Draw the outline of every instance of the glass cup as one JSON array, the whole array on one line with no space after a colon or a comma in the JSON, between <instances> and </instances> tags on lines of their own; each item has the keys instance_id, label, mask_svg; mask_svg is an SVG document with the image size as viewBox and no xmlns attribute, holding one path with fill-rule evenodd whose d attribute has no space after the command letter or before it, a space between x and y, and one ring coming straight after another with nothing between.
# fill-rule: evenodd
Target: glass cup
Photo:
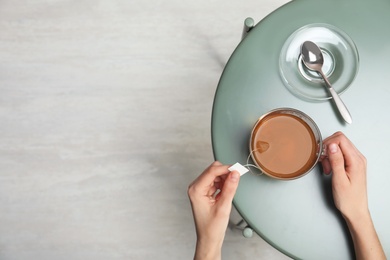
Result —
<instances>
[{"instance_id":1,"label":"glass cup","mask_svg":"<svg viewBox=\"0 0 390 260\"><path fill-rule=\"evenodd\" d=\"M250 140L250 156L255 164L261 172L273 178L284 180L289 180L298 178L303 176L312 170L318 162L321 156L323 149L322 137L319 129L315 122L307 115L301 111L291 108L279 108L270 111L259 118L252 130Z\"/></svg>"}]
</instances>

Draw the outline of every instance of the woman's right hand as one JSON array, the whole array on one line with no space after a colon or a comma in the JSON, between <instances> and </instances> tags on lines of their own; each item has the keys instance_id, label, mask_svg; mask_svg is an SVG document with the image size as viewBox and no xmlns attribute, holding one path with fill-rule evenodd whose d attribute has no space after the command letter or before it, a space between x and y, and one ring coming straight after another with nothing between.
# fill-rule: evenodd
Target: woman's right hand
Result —
<instances>
[{"instance_id":1,"label":"woman's right hand","mask_svg":"<svg viewBox=\"0 0 390 260\"><path fill-rule=\"evenodd\" d=\"M323 169L326 174L330 174L331 170L333 172L332 183L333 194L335 205L346 218L350 219L365 214L369 214L367 193L366 174L367 163L366 159L347 137L342 132L338 132L324 140L324 143L328 157L322 160Z\"/></svg>"},{"instance_id":2,"label":"woman's right hand","mask_svg":"<svg viewBox=\"0 0 390 260\"><path fill-rule=\"evenodd\" d=\"M337 132L323 141L326 148L327 157L322 159L323 170L327 174L333 171L332 182L332 188L335 205L340 211L345 219L351 234L353 241L357 260L366 259L381 260L386 258L371 217L368 206L366 175L367 162L366 159L345 135L341 132Z\"/></svg>"}]
</instances>

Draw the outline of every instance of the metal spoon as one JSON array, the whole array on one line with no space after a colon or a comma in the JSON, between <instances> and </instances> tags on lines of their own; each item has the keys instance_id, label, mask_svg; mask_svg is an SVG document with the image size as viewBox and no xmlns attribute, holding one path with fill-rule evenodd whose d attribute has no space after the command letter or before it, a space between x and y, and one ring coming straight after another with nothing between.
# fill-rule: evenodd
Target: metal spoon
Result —
<instances>
[{"instance_id":1,"label":"metal spoon","mask_svg":"<svg viewBox=\"0 0 390 260\"><path fill-rule=\"evenodd\" d=\"M352 118L348 110L343 102L337 93L333 88L325 75L322 70L322 68L324 61L322 53L319 47L314 43L310 41L306 41L301 45L301 50L302 58L303 62L308 69L318 72L322 76L331 95L341 115L346 122L350 124L352 123Z\"/></svg>"}]
</instances>

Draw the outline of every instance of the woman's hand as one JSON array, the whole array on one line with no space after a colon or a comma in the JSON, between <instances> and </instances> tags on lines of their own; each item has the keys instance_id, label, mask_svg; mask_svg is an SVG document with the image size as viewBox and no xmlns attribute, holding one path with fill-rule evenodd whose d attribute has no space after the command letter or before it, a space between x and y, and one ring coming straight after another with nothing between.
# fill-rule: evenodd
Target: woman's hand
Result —
<instances>
[{"instance_id":1,"label":"woman's hand","mask_svg":"<svg viewBox=\"0 0 390 260\"><path fill-rule=\"evenodd\" d=\"M366 159L345 135L341 132L337 132L323 141L325 145L328 157L322 160L323 169L326 174L333 172L332 181L332 188L335 205L340 211L345 219L351 234L353 241L357 260L364 259L374 259L372 260L386 259L384 252L376 232L368 207L366 175L367 162Z\"/></svg>"},{"instance_id":2,"label":"woman's hand","mask_svg":"<svg viewBox=\"0 0 390 260\"><path fill-rule=\"evenodd\" d=\"M332 183L333 194L335 205L346 218L353 218L365 214L369 214L367 194L366 173L367 163L366 159L347 137L342 132L338 132L324 140L328 157L322 160L323 169L326 174L329 174L333 170Z\"/></svg>"},{"instance_id":3,"label":"woman's hand","mask_svg":"<svg viewBox=\"0 0 390 260\"><path fill-rule=\"evenodd\" d=\"M196 179L190 185L188 189L188 194L190 199L193 212L197 236L197 243L195 255L194 259L221 259L221 250L229 219L232 206L232 201L238 186L240 175L237 171L229 172L227 165L223 165L219 162L214 162ZM220 192L216 195L216 191Z\"/></svg>"}]
</instances>

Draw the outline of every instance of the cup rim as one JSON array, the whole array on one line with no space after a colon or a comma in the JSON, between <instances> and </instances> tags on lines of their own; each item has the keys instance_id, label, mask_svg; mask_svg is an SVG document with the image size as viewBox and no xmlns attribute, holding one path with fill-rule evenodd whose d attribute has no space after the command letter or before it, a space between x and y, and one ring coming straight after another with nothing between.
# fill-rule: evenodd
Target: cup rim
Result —
<instances>
[{"instance_id":1,"label":"cup rim","mask_svg":"<svg viewBox=\"0 0 390 260\"><path fill-rule=\"evenodd\" d=\"M310 172L317 164L322 154L323 148L323 141L320 129L313 119L308 115L302 111L294 108L284 107L273 109L262 115L256 122L252 128L250 137L249 142L249 149L251 159L261 172L262 173L274 179L283 180L290 180L297 179L304 176ZM272 114L278 113L283 112L308 121L310 122L309 126L314 135L318 141L317 146L318 144L316 159L308 170L303 173L299 174L289 177L284 177L276 176L264 170L259 164L256 160L253 155L253 150L252 141L254 137L254 132L259 123L265 118Z\"/></svg>"}]
</instances>

